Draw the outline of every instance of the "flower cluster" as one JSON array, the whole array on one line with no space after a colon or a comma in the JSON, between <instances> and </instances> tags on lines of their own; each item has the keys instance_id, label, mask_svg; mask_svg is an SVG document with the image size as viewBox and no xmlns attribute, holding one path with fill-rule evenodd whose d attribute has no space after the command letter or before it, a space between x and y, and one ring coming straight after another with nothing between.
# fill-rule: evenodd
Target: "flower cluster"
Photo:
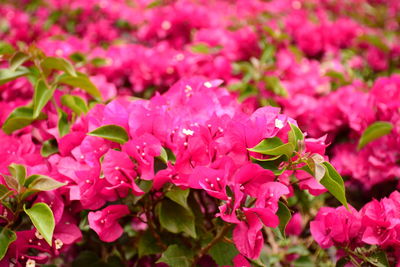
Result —
<instances>
[{"instance_id":1,"label":"flower cluster","mask_svg":"<svg viewBox=\"0 0 400 267\"><path fill-rule=\"evenodd\" d=\"M338 256L342 256L347 254L357 260L363 259L361 255L362 250L356 250L365 246L377 246L381 249L388 252L390 256L394 258L394 262L399 262L399 247L400 241L398 220L399 222L400 194L398 191L394 191L389 197L379 200L373 200L367 204L358 211L353 208L348 210L343 207L335 208L321 208L316 217L310 224L311 232L314 238L322 248L327 248L335 246L339 249Z\"/></svg>"}]
</instances>

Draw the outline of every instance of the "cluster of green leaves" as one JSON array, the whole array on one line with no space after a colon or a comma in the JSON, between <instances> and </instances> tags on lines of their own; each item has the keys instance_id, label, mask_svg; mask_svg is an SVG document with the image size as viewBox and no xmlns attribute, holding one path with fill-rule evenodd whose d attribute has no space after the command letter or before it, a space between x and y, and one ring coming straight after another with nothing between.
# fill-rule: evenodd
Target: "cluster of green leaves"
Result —
<instances>
[{"instance_id":1,"label":"cluster of green leaves","mask_svg":"<svg viewBox=\"0 0 400 267\"><path fill-rule=\"evenodd\" d=\"M263 158L254 158L254 161L267 169L271 170L278 175L282 173L286 170L303 170L309 173L321 184L342 204L347 207L347 202L345 194L345 188L343 180L340 175L330 163L325 161L321 155L315 153L311 155L304 151L305 146L304 137L300 129L295 124L290 124L291 129L288 134L288 142L284 143L280 138L276 137L264 139L258 145L248 150L267 156ZM280 164L285 161L289 164Z\"/></svg>"},{"instance_id":2,"label":"cluster of green leaves","mask_svg":"<svg viewBox=\"0 0 400 267\"><path fill-rule=\"evenodd\" d=\"M42 112L43 108L50 102L57 109L58 115L58 128L60 136L65 135L69 130L68 114L58 105L54 98L54 94L56 90L63 90L64 92L61 98L61 105L70 109L73 115L72 117L81 115L88 112L88 103L82 98L76 95L70 94L72 88L80 88L91 96L97 101L101 101L101 96L100 92L90 80L88 76L75 70L74 66L70 62L63 58L59 57L48 57L40 50L36 47L32 45L28 47L21 45L17 51L11 46L5 43L0 43L0 56L8 60L9 67L0 69L0 85L12 81L21 77L26 77L32 83L34 90L34 95L31 103L25 106L19 107L12 111L2 126L3 131L9 134L17 130L25 127L38 120L43 120L47 118L46 114Z\"/></svg>"},{"instance_id":3,"label":"cluster of green leaves","mask_svg":"<svg viewBox=\"0 0 400 267\"><path fill-rule=\"evenodd\" d=\"M36 203L30 207L27 207L28 199L32 200L35 194L44 191L51 191L65 185L47 176L37 174L28 176L26 168L22 165L12 163L8 168L11 175L3 175L6 185L0 184L0 202L8 211L12 212L11 218L2 215L1 218L8 223L4 226L0 226L0 260L4 257L10 244L16 240L16 235L13 229L20 226L26 222L19 219L22 214L26 214L29 218L31 223L21 226L31 228L32 224L43 237L50 246L52 246L52 239L55 223L53 213L49 206L45 203Z\"/></svg>"},{"instance_id":4,"label":"cluster of green leaves","mask_svg":"<svg viewBox=\"0 0 400 267\"><path fill-rule=\"evenodd\" d=\"M240 82L237 83L230 86L230 89L239 92L242 99L250 96L259 96L259 88L260 84L263 84L264 88L270 91L275 95L285 97L289 96L287 91L280 81L279 77L272 75L266 75L266 73L275 69L275 57L276 49L273 45L262 42L263 51L261 56L259 59L253 58L249 61L237 62L233 64L234 73L242 77ZM266 99L260 98L259 100L262 105L271 104L277 104L268 102Z\"/></svg>"}]
</instances>

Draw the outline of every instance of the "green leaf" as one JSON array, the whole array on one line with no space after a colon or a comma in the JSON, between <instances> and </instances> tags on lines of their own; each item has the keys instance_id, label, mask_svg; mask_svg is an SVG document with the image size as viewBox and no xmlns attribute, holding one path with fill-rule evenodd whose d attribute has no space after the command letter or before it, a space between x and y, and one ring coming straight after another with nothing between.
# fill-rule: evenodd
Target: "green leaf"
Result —
<instances>
[{"instance_id":1,"label":"green leaf","mask_svg":"<svg viewBox=\"0 0 400 267\"><path fill-rule=\"evenodd\" d=\"M157 157L164 163L167 164L168 162L168 154L165 148L161 147L160 156Z\"/></svg>"},{"instance_id":2,"label":"green leaf","mask_svg":"<svg viewBox=\"0 0 400 267\"><path fill-rule=\"evenodd\" d=\"M163 4L163 0L157 0L153 1L146 6L146 9L150 9L164 5Z\"/></svg>"},{"instance_id":3,"label":"green leaf","mask_svg":"<svg viewBox=\"0 0 400 267\"><path fill-rule=\"evenodd\" d=\"M190 211L190 209L187 203L187 199L190 192L190 189L183 190L178 187L175 187L173 188L165 194L165 196L186 209Z\"/></svg>"},{"instance_id":4,"label":"green leaf","mask_svg":"<svg viewBox=\"0 0 400 267\"><path fill-rule=\"evenodd\" d=\"M262 154L275 156L282 155L286 155L290 159L294 151L294 147L293 144L289 143L284 144L278 137L274 137L272 138L268 138L263 140L258 144L254 147L247 150Z\"/></svg>"},{"instance_id":5,"label":"green leaf","mask_svg":"<svg viewBox=\"0 0 400 267\"><path fill-rule=\"evenodd\" d=\"M8 169L12 176L15 177L18 182L19 185L23 185L26 177L26 170L25 166L18 164L13 163L8 166Z\"/></svg>"},{"instance_id":6,"label":"green leaf","mask_svg":"<svg viewBox=\"0 0 400 267\"><path fill-rule=\"evenodd\" d=\"M390 267L390 265L389 263L385 252L381 250L380 250L368 257L368 258L373 265L379 267Z\"/></svg>"},{"instance_id":7,"label":"green leaf","mask_svg":"<svg viewBox=\"0 0 400 267\"><path fill-rule=\"evenodd\" d=\"M75 77L77 76L75 69L71 63L65 59L64 58L52 57L46 57L41 63L42 68L52 70L52 69L59 70L66 72L69 75Z\"/></svg>"},{"instance_id":8,"label":"green leaf","mask_svg":"<svg viewBox=\"0 0 400 267\"><path fill-rule=\"evenodd\" d=\"M390 133L393 127L391 123L383 121L377 121L367 127L367 128L363 133L360 139L358 144L358 148L359 150L369 143L381 137Z\"/></svg>"},{"instance_id":9,"label":"green leaf","mask_svg":"<svg viewBox=\"0 0 400 267\"><path fill-rule=\"evenodd\" d=\"M278 78L274 76L265 76L264 79L264 81L268 90L272 91L274 93L279 96L286 97L288 96L288 92L287 91L283 86Z\"/></svg>"},{"instance_id":10,"label":"green leaf","mask_svg":"<svg viewBox=\"0 0 400 267\"><path fill-rule=\"evenodd\" d=\"M44 141L40 152L43 157L47 157L51 155L59 152L58 148L58 144L56 139L51 139Z\"/></svg>"},{"instance_id":11,"label":"green leaf","mask_svg":"<svg viewBox=\"0 0 400 267\"><path fill-rule=\"evenodd\" d=\"M41 177L41 175L37 174L33 174L35 175L29 175L31 176L27 177L23 185L26 188L28 188L30 184L36 180L37 179Z\"/></svg>"},{"instance_id":12,"label":"green leaf","mask_svg":"<svg viewBox=\"0 0 400 267\"><path fill-rule=\"evenodd\" d=\"M0 185L0 201L11 195L13 192L13 191L8 189L5 185L1 184Z\"/></svg>"},{"instance_id":13,"label":"green leaf","mask_svg":"<svg viewBox=\"0 0 400 267\"><path fill-rule=\"evenodd\" d=\"M296 150L298 150L299 146L299 142L303 141L304 140L304 136L300 129L295 125L291 123L289 123L291 129L288 133L288 139L289 143L293 144Z\"/></svg>"},{"instance_id":14,"label":"green leaf","mask_svg":"<svg viewBox=\"0 0 400 267\"><path fill-rule=\"evenodd\" d=\"M124 128L120 126L116 125L106 125L100 127L89 133L87 135L100 137L121 144L123 144L129 140L128 134Z\"/></svg>"},{"instance_id":15,"label":"green leaf","mask_svg":"<svg viewBox=\"0 0 400 267\"><path fill-rule=\"evenodd\" d=\"M193 53L204 54L209 54L210 52L210 48L208 44L204 43L197 43L199 44L195 44L190 47L190 49Z\"/></svg>"},{"instance_id":16,"label":"green leaf","mask_svg":"<svg viewBox=\"0 0 400 267\"><path fill-rule=\"evenodd\" d=\"M333 196L347 208L348 208L345 192L345 189L343 180L339 173L335 170L333 166L327 162L324 162L323 165L325 166L326 172L324 176L320 181L320 182Z\"/></svg>"},{"instance_id":17,"label":"green leaf","mask_svg":"<svg viewBox=\"0 0 400 267\"><path fill-rule=\"evenodd\" d=\"M156 263L160 263L162 262L168 264L169 266L180 267L190 267L192 262L191 258L193 254L192 251L185 247L174 244L168 247L166 251L165 250L161 257Z\"/></svg>"},{"instance_id":18,"label":"green leaf","mask_svg":"<svg viewBox=\"0 0 400 267\"><path fill-rule=\"evenodd\" d=\"M157 244L157 241L153 235L152 234L150 230L147 230L141 237L138 244L138 250L139 258L140 258L147 255L157 254L163 251L162 250Z\"/></svg>"},{"instance_id":19,"label":"green leaf","mask_svg":"<svg viewBox=\"0 0 400 267\"><path fill-rule=\"evenodd\" d=\"M35 118L39 116L42 109L43 109L53 96L55 89L55 87L54 87L50 89L48 88L43 80L39 79L36 83L34 91L33 106L33 117Z\"/></svg>"},{"instance_id":20,"label":"green leaf","mask_svg":"<svg viewBox=\"0 0 400 267\"><path fill-rule=\"evenodd\" d=\"M343 257L339 259L336 263L335 267L342 267L347 266L345 265L349 262L349 258L347 257Z\"/></svg>"},{"instance_id":21,"label":"green leaf","mask_svg":"<svg viewBox=\"0 0 400 267\"><path fill-rule=\"evenodd\" d=\"M15 51L12 45L9 44L5 42L1 41L0 42L0 55L10 55L14 53Z\"/></svg>"},{"instance_id":22,"label":"green leaf","mask_svg":"<svg viewBox=\"0 0 400 267\"><path fill-rule=\"evenodd\" d=\"M87 61L86 56L84 54L77 52L74 53L69 56L69 57L73 62L78 63L83 62L83 63Z\"/></svg>"},{"instance_id":23,"label":"green leaf","mask_svg":"<svg viewBox=\"0 0 400 267\"><path fill-rule=\"evenodd\" d=\"M306 163L308 167L309 167L311 171L311 175L313 175L318 182L324 177L326 170L324 165L323 164L325 161L323 157L321 155L317 154L313 154L310 158L308 158Z\"/></svg>"},{"instance_id":24,"label":"green leaf","mask_svg":"<svg viewBox=\"0 0 400 267\"><path fill-rule=\"evenodd\" d=\"M97 87L92 83L87 75L78 72L76 76L72 76L68 74L61 75L58 80L59 83L69 85L73 87L77 87L80 88L88 93L96 99L99 100L101 99L101 94Z\"/></svg>"},{"instance_id":25,"label":"green leaf","mask_svg":"<svg viewBox=\"0 0 400 267\"><path fill-rule=\"evenodd\" d=\"M4 257L8 249L9 245L15 241L17 237L14 231L11 230L7 228L3 227L0 226L0 262Z\"/></svg>"},{"instance_id":26,"label":"green leaf","mask_svg":"<svg viewBox=\"0 0 400 267\"><path fill-rule=\"evenodd\" d=\"M54 190L61 187L65 185L65 183L58 182L58 181L54 179L47 176L41 175L35 175L35 179L30 183L25 185L27 187L32 190L41 191L49 191ZM30 175L27 180L31 177Z\"/></svg>"},{"instance_id":27,"label":"green leaf","mask_svg":"<svg viewBox=\"0 0 400 267\"><path fill-rule=\"evenodd\" d=\"M52 246L52 239L55 226L55 221L53 213L49 206L45 203L35 203L30 209L26 209L26 208L24 204L24 210L31 220L33 224L38 231L44 238L49 245Z\"/></svg>"},{"instance_id":28,"label":"green leaf","mask_svg":"<svg viewBox=\"0 0 400 267\"><path fill-rule=\"evenodd\" d=\"M8 187L16 190L19 191L19 186L18 182L15 177L7 175L2 175Z\"/></svg>"},{"instance_id":29,"label":"green leaf","mask_svg":"<svg viewBox=\"0 0 400 267\"><path fill-rule=\"evenodd\" d=\"M317 265L311 260L309 256L302 256L300 257L294 261L293 266L296 267L313 267Z\"/></svg>"},{"instance_id":30,"label":"green leaf","mask_svg":"<svg viewBox=\"0 0 400 267\"><path fill-rule=\"evenodd\" d=\"M67 113L66 113L61 109L59 108L57 109L58 113L58 127L60 138L68 133L69 133L70 127L68 121L68 117Z\"/></svg>"},{"instance_id":31,"label":"green leaf","mask_svg":"<svg viewBox=\"0 0 400 267\"><path fill-rule=\"evenodd\" d=\"M22 67L18 68L20 69L14 71L9 69L0 69L0 85L2 85L8 82L16 79L20 77L25 76L31 72L26 68Z\"/></svg>"},{"instance_id":32,"label":"green leaf","mask_svg":"<svg viewBox=\"0 0 400 267\"><path fill-rule=\"evenodd\" d=\"M310 251L303 245L295 245L288 247L286 251L287 254L297 254L302 256L311 254L310 253Z\"/></svg>"},{"instance_id":33,"label":"green leaf","mask_svg":"<svg viewBox=\"0 0 400 267\"><path fill-rule=\"evenodd\" d=\"M278 227L283 237L285 237L285 231L286 227L292 216L290 211L286 205L280 201L278 203L279 207L277 212L276 214L279 218L279 223Z\"/></svg>"},{"instance_id":34,"label":"green leaf","mask_svg":"<svg viewBox=\"0 0 400 267\"><path fill-rule=\"evenodd\" d=\"M106 66L108 63L107 59L99 57L96 57L91 60L91 64L96 67L99 67ZM125 26L129 27L129 22L126 22Z\"/></svg>"},{"instance_id":35,"label":"green leaf","mask_svg":"<svg viewBox=\"0 0 400 267\"><path fill-rule=\"evenodd\" d=\"M168 199L164 199L157 207L157 209L161 226L170 232L174 233L178 233L183 232L194 238L196 238L195 222L195 218L192 212L186 209L180 205Z\"/></svg>"},{"instance_id":36,"label":"green leaf","mask_svg":"<svg viewBox=\"0 0 400 267\"><path fill-rule=\"evenodd\" d=\"M66 106L68 107L73 111L79 116L88 112L88 108L86 102L81 97L73 95L66 94L61 97L61 103Z\"/></svg>"},{"instance_id":37,"label":"green leaf","mask_svg":"<svg viewBox=\"0 0 400 267\"><path fill-rule=\"evenodd\" d=\"M4 123L2 127L3 131L8 134L10 134L14 131L25 127L29 125L34 121L33 114L33 110L32 108L23 106L23 107L16 108L8 117Z\"/></svg>"},{"instance_id":38,"label":"green leaf","mask_svg":"<svg viewBox=\"0 0 400 267\"><path fill-rule=\"evenodd\" d=\"M374 46L378 48L384 52L388 52L390 50L388 46L381 40L383 39L375 35L363 35L358 38L358 39Z\"/></svg>"},{"instance_id":39,"label":"green leaf","mask_svg":"<svg viewBox=\"0 0 400 267\"><path fill-rule=\"evenodd\" d=\"M13 56L10 60L10 70L13 71L14 71L19 67L25 62L29 59L29 55L26 54L22 52L18 52L13 55Z\"/></svg>"},{"instance_id":40,"label":"green leaf","mask_svg":"<svg viewBox=\"0 0 400 267\"><path fill-rule=\"evenodd\" d=\"M231 243L223 242L219 242L214 245L213 245L209 251L209 254L218 265L219 266L233 266L233 262L232 261L235 256L239 253L235 246Z\"/></svg>"}]
</instances>

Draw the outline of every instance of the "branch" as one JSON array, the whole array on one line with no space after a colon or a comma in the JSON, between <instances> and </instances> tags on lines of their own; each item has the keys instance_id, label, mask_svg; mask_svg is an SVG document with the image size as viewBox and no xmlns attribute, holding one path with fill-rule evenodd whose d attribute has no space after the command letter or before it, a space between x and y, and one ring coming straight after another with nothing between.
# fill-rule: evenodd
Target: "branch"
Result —
<instances>
[{"instance_id":1,"label":"branch","mask_svg":"<svg viewBox=\"0 0 400 267\"><path fill-rule=\"evenodd\" d=\"M207 245L200 249L200 250L194 258L194 260L192 264L192 267L195 267L198 260L202 258L203 256L207 254L210 249L218 242L224 238L226 233L228 232L231 226L231 224L225 224L217 234L212 241L210 241Z\"/></svg>"}]
</instances>

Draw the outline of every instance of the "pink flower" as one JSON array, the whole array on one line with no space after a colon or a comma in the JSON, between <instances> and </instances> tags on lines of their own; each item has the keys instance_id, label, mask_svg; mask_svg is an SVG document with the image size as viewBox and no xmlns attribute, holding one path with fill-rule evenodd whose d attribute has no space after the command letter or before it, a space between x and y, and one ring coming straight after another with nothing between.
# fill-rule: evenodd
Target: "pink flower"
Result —
<instances>
[{"instance_id":1,"label":"pink flower","mask_svg":"<svg viewBox=\"0 0 400 267\"><path fill-rule=\"evenodd\" d=\"M133 162L127 154L116 150L110 149L105 155L102 164L102 169L105 177L115 190L120 187L128 187L132 189L133 194L139 196L145 193L136 185L135 180L137 176Z\"/></svg>"},{"instance_id":2,"label":"pink flower","mask_svg":"<svg viewBox=\"0 0 400 267\"><path fill-rule=\"evenodd\" d=\"M334 245L343 246L351 245L356 247L360 242L361 221L359 213L354 208L350 208L350 212L343 207L340 207L336 209L325 207L320 209L314 221L310 222L310 229L313 237L322 248L328 248Z\"/></svg>"},{"instance_id":3,"label":"pink flower","mask_svg":"<svg viewBox=\"0 0 400 267\"><path fill-rule=\"evenodd\" d=\"M90 228L94 230L98 234L100 239L105 242L112 242L119 238L122 235L123 231L122 227L118 223L118 219L119 219L130 213L129 208L125 205L110 205L103 209L95 212L89 212L88 216L89 224Z\"/></svg>"},{"instance_id":4,"label":"pink flower","mask_svg":"<svg viewBox=\"0 0 400 267\"><path fill-rule=\"evenodd\" d=\"M138 171L140 174L141 179L148 180L152 180L154 177L154 157L159 156L161 152L161 145L159 140L150 134L146 133L139 137L137 137L129 141L122 146L122 150L127 154L137 161L138 165Z\"/></svg>"},{"instance_id":5,"label":"pink flower","mask_svg":"<svg viewBox=\"0 0 400 267\"><path fill-rule=\"evenodd\" d=\"M240 254L238 254L238 255L234 257L233 261L234 267L251 267L250 263L247 261L245 257Z\"/></svg>"},{"instance_id":6,"label":"pink flower","mask_svg":"<svg viewBox=\"0 0 400 267\"><path fill-rule=\"evenodd\" d=\"M292 217L286 227L285 232L288 235L292 235L299 236L303 230L303 221L300 213L298 212L292 216Z\"/></svg>"},{"instance_id":7,"label":"pink flower","mask_svg":"<svg viewBox=\"0 0 400 267\"><path fill-rule=\"evenodd\" d=\"M234 228L233 233L233 240L239 252L245 256L252 259L258 258L262 248L264 241L264 239L261 231L263 224L260 220L255 212L245 211L246 221L242 221Z\"/></svg>"}]
</instances>

